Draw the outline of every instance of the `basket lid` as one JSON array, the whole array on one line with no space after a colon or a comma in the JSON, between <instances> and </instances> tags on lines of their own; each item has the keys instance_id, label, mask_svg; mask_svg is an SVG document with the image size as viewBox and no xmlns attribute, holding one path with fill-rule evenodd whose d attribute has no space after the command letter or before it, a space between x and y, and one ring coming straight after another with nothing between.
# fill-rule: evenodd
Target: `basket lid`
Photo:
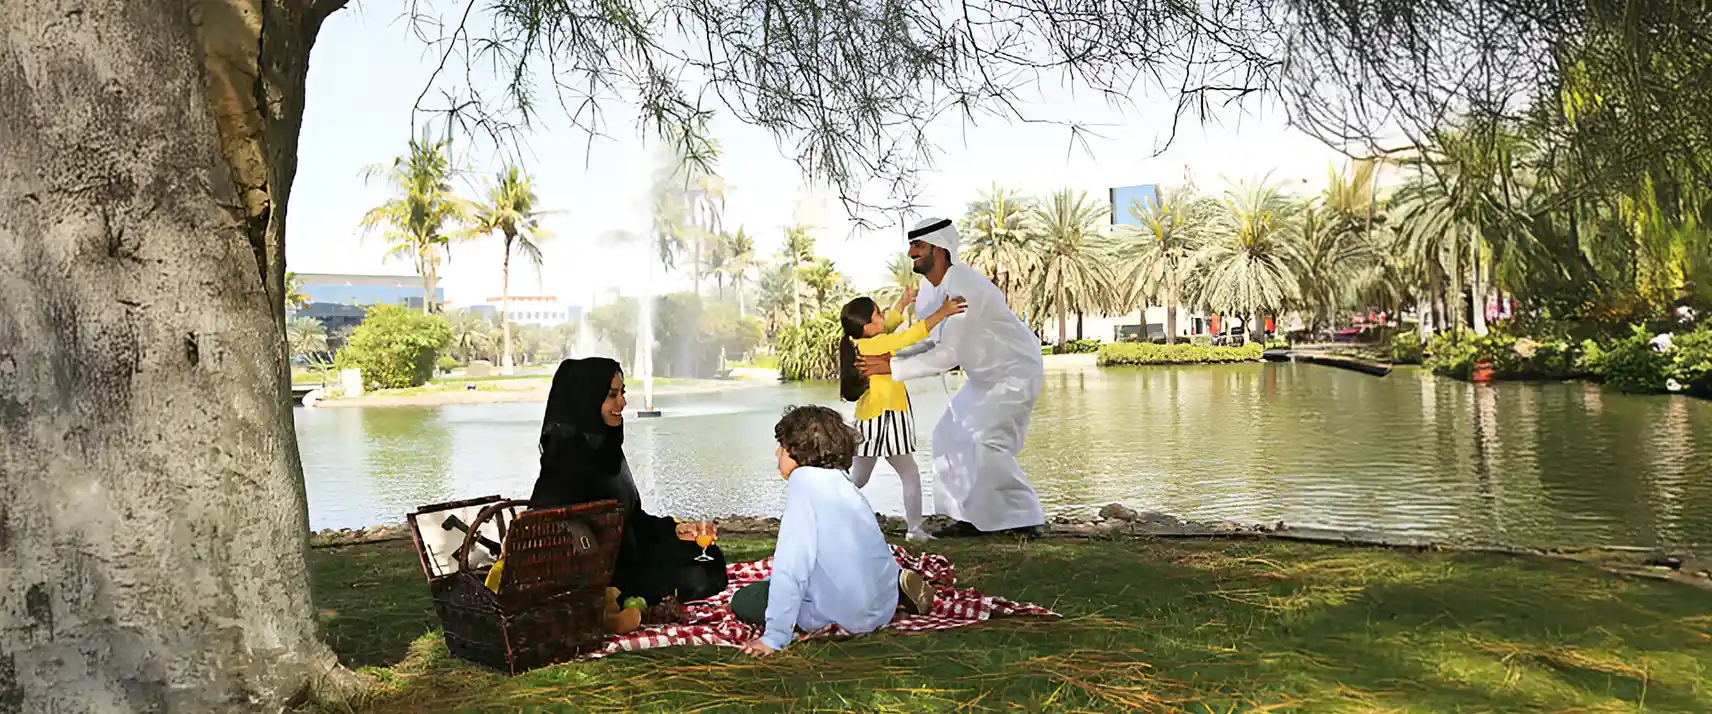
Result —
<instances>
[{"instance_id":1,"label":"basket lid","mask_svg":"<svg viewBox=\"0 0 1712 714\"><path fill-rule=\"evenodd\" d=\"M486 506L506 500L498 495L421 506L407 516L424 575L431 580L453 574L460 570L455 551L464 544L468 526ZM499 545L505 535L502 522L514 519L522 508L518 506L507 509L502 518L491 519L477 528L477 544L471 548L469 563L472 568L489 567L498 557Z\"/></svg>"},{"instance_id":2,"label":"basket lid","mask_svg":"<svg viewBox=\"0 0 1712 714\"><path fill-rule=\"evenodd\" d=\"M509 524L505 539L506 564L499 588L501 596L550 593L572 588L591 586L591 574L603 579L598 586L605 587L615 560L623 528L623 511L616 500L603 500L569 507L523 511Z\"/></svg>"}]
</instances>

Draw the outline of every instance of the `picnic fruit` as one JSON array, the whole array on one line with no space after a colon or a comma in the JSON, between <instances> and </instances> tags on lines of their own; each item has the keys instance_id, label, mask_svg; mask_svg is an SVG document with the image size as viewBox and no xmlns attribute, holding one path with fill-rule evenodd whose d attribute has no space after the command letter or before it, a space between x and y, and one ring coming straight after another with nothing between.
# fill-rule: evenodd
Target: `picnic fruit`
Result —
<instances>
[{"instance_id":1,"label":"picnic fruit","mask_svg":"<svg viewBox=\"0 0 1712 714\"><path fill-rule=\"evenodd\" d=\"M624 609L620 613L607 617L607 629L612 633L621 635L628 634L639 628L641 624L641 611L634 609Z\"/></svg>"},{"instance_id":2,"label":"picnic fruit","mask_svg":"<svg viewBox=\"0 0 1712 714\"><path fill-rule=\"evenodd\" d=\"M689 619L687 612L683 606L679 604L674 596L666 596L657 604L648 608L644 613L643 620L644 624L654 625L663 624L680 624L687 623Z\"/></svg>"},{"instance_id":3,"label":"picnic fruit","mask_svg":"<svg viewBox=\"0 0 1712 714\"><path fill-rule=\"evenodd\" d=\"M619 602L620 591L615 587L607 587L605 591L604 615L609 618L618 614L622 609Z\"/></svg>"},{"instance_id":4,"label":"picnic fruit","mask_svg":"<svg viewBox=\"0 0 1712 714\"><path fill-rule=\"evenodd\" d=\"M646 610L648 607L646 600L640 597L631 597L623 600L623 609L635 609L639 611Z\"/></svg>"}]
</instances>

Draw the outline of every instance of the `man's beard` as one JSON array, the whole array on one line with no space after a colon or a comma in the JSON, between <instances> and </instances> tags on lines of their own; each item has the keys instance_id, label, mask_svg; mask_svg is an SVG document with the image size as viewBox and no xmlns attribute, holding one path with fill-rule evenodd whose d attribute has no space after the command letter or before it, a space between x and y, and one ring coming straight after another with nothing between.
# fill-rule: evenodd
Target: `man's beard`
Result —
<instances>
[{"instance_id":1,"label":"man's beard","mask_svg":"<svg viewBox=\"0 0 1712 714\"><path fill-rule=\"evenodd\" d=\"M912 261L912 271L919 275L926 275L931 272L935 262L934 256L928 255L921 259Z\"/></svg>"}]
</instances>

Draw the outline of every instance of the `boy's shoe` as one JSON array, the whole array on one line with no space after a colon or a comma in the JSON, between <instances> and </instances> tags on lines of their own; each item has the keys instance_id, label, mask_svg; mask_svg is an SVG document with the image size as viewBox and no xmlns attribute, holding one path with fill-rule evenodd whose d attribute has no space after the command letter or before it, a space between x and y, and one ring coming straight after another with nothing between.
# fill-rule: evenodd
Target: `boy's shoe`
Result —
<instances>
[{"instance_id":1,"label":"boy's shoe","mask_svg":"<svg viewBox=\"0 0 1712 714\"><path fill-rule=\"evenodd\" d=\"M905 538L909 541L924 542L934 540L933 536L922 530L918 529L914 529L907 532Z\"/></svg>"},{"instance_id":2,"label":"boy's shoe","mask_svg":"<svg viewBox=\"0 0 1712 714\"><path fill-rule=\"evenodd\" d=\"M917 571L902 569L899 576L899 602L907 612L913 615L926 615L932 612L935 599L934 589Z\"/></svg>"}]
</instances>

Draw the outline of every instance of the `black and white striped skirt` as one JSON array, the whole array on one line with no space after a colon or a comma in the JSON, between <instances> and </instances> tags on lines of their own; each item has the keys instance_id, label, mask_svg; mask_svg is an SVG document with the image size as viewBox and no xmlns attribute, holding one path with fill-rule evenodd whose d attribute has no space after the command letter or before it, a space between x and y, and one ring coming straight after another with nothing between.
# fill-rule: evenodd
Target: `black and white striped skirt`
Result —
<instances>
[{"instance_id":1,"label":"black and white striped skirt","mask_svg":"<svg viewBox=\"0 0 1712 714\"><path fill-rule=\"evenodd\" d=\"M857 422L856 426L863 439L858 446L856 456L882 458L915 452L913 414L907 411L901 412L888 410L875 417Z\"/></svg>"}]
</instances>

